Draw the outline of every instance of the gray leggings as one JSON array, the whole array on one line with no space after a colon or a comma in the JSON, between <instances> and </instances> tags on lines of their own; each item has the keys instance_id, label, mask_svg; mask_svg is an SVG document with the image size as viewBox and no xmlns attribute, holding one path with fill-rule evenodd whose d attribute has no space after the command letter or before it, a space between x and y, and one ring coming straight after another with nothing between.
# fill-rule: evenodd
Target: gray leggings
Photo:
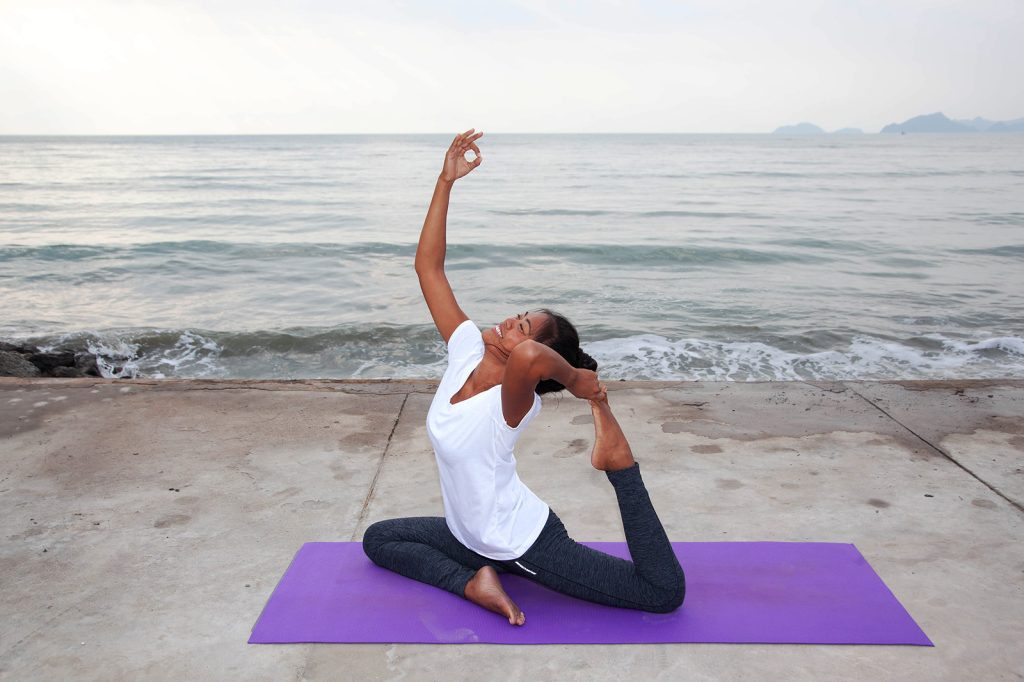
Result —
<instances>
[{"instance_id":1,"label":"gray leggings","mask_svg":"<svg viewBox=\"0 0 1024 682\"><path fill-rule=\"evenodd\" d=\"M504 561L487 558L465 547L451 533L443 517L400 518L378 522L366 529L363 540L364 552L376 564L410 578L445 589L461 597L468 582L481 567L491 565L499 572L516 574L561 593L600 604L659 613L671 612L682 604L685 593L684 574L650 500L638 467L606 473L616 492L626 538L632 561L611 556L579 544L569 537L560 519L552 510L541 533L529 549L518 559Z\"/></svg>"}]
</instances>

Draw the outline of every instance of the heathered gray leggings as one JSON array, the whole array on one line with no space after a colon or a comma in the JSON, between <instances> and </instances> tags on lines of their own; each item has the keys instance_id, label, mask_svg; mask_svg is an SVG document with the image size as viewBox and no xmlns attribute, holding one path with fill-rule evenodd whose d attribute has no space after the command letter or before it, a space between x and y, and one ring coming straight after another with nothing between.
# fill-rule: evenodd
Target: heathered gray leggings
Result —
<instances>
[{"instance_id":1,"label":"heathered gray leggings","mask_svg":"<svg viewBox=\"0 0 1024 682\"><path fill-rule=\"evenodd\" d=\"M552 510L539 537L525 554L515 560L501 561L487 558L465 547L451 533L443 517L419 517L394 519L375 523L364 532L363 547L368 557L378 565L410 578L445 589L463 597L466 584L482 566L491 565L498 571L519 575L559 592L593 602L619 607L662 613L671 611L681 606L685 593L684 574L653 507L637 466L606 474L616 493L625 534L632 561L617 558L579 544L569 537L559 517Z\"/></svg>"}]
</instances>

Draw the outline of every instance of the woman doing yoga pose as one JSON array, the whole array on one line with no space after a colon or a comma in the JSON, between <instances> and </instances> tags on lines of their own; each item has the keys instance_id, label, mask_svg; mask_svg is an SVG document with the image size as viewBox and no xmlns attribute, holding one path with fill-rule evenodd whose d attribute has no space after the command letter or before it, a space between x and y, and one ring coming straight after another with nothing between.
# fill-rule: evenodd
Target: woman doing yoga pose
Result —
<instances>
[{"instance_id":1,"label":"woman doing yoga pose","mask_svg":"<svg viewBox=\"0 0 1024 682\"><path fill-rule=\"evenodd\" d=\"M458 306L444 271L447 213L452 185L483 161L476 143L484 133L471 130L456 136L447 152L423 226L416 256L416 270L426 303L448 350L448 365L428 412L427 427L438 465L445 516L392 519L373 524L364 532L363 547L368 557L377 564L411 578L440 587L506 617L512 625L523 625L526 617L503 590L498 573L512 573L574 597L612 606L655 612L670 612L682 603L685 591L684 574L652 505L629 446L609 406L606 390L597 380L597 363L580 349L577 331L566 318L546 310L521 313L481 332ZM605 473L615 490L632 562L577 544L570 538L558 516L517 477L513 447L523 429L541 410L540 394L564 389L591 403L595 426L595 443L590 462ZM471 149L477 156L470 162L465 157Z\"/></svg>"}]
</instances>

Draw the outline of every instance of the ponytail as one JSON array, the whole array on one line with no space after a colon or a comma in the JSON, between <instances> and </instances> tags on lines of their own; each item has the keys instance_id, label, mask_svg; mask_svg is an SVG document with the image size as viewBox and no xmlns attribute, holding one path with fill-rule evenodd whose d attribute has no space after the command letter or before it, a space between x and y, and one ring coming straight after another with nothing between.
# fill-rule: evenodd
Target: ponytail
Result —
<instances>
[{"instance_id":1,"label":"ponytail","mask_svg":"<svg viewBox=\"0 0 1024 682\"><path fill-rule=\"evenodd\" d=\"M547 309L536 311L549 316L549 322L538 333L535 340L548 346L554 350L573 367L597 372L598 364L594 359L580 348L578 332L569 320L563 316ZM547 379L537 383L536 392L541 395L552 392L564 390L565 386L552 379Z\"/></svg>"}]
</instances>

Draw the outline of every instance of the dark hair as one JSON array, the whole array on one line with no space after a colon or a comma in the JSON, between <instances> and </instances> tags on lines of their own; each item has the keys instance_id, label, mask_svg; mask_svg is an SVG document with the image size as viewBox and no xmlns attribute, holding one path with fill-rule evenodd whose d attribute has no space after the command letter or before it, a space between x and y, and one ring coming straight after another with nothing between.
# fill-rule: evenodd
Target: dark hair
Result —
<instances>
[{"instance_id":1,"label":"dark hair","mask_svg":"<svg viewBox=\"0 0 1024 682\"><path fill-rule=\"evenodd\" d=\"M549 322L542 327L534 338L535 341L542 343L553 349L573 367L596 371L598 367L597 362L580 348L578 332L572 323L565 317L548 309L541 309L534 312L542 313L548 316ZM540 382L535 389L537 393L541 395L552 392L564 390L565 386L552 379L547 379Z\"/></svg>"}]
</instances>

